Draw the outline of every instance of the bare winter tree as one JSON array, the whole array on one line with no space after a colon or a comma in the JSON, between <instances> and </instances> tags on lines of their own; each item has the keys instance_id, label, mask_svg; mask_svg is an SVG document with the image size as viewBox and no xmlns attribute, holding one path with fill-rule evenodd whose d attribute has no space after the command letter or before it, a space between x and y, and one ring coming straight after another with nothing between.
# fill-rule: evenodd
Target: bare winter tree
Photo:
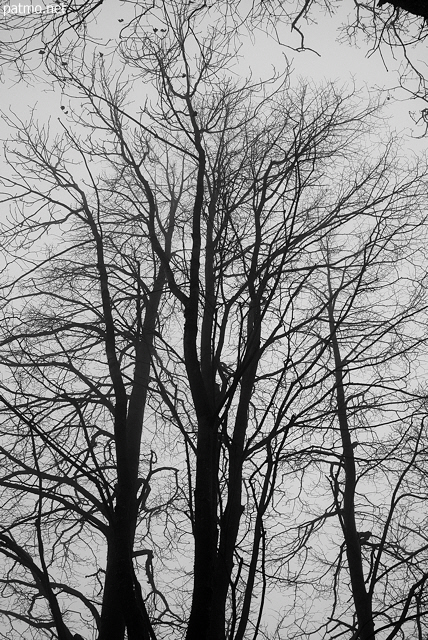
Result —
<instances>
[{"instance_id":1,"label":"bare winter tree","mask_svg":"<svg viewBox=\"0 0 428 640\"><path fill-rule=\"evenodd\" d=\"M2 581L4 637L95 638L102 640L177 638L216 640L265 637L266 608L289 587L305 598L311 537L335 517L342 526L357 625L349 625L344 612L340 621L355 633L374 633L373 616L362 617L363 549L355 521L352 447L341 395L344 362L342 332L356 362L371 349L371 367L388 364L388 351L375 341L397 335L425 311L423 283L394 307L364 343L360 331L368 317L359 304L360 289L375 287L364 275L372 263L392 272L391 256L406 246L407 267L412 243L423 241L424 173L416 167L402 173L396 150L369 131L382 126L378 107L330 85L320 88L293 84L289 71L262 84L232 81L233 34L219 25L206 27L199 11L177 4L156 15L162 26L149 30L137 20L129 37L122 40L119 62L127 77L99 56L87 63L79 57L51 54L47 65L72 106L68 119L42 127L8 118L17 135L6 147L7 168L2 179L3 246L1 349L1 507L0 552L4 561ZM325 482L318 517L307 525L303 497L312 481L311 469L320 468L320 456L337 464ZM334 263L327 249L332 237L346 238L363 231L363 247ZM425 333L414 333L392 355L411 358L424 343ZM385 292L394 296L394 279L380 278ZM391 621L398 631L403 606ZM409 374L400 370L390 389ZM339 296L347 298L340 312ZM385 469L390 456L378 462Z\"/></svg>"},{"instance_id":2,"label":"bare winter tree","mask_svg":"<svg viewBox=\"0 0 428 640\"><path fill-rule=\"evenodd\" d=\"M391 638L406 628L405 623L416 619L421 626L425 617L421 610L416 614L418 597L424 592L428 574L423 571L416 576L410 571L404 580L402 571L407 559L421 561L425 554L425 546L409 540L407 535L400 536L404 546L401 554L396 555L396 528L400 528L404 510L409 521L416 515L415 506L425 499L425 490L407 492L409 476L415 473L415 460L425 458L419 443L425 428L414 428L421 421L419 403L410 392L408 375L404 386L400 379L403 370L407 370L409 355L418 353L417 343L424 334L414 322L415 301L421 301L419 285L408 281L402 274L415 267L415 246L413 242L407 255L396 232L401 221L397 218L389 234L385 232L385 221L378 220L379 227L371 232L367 242L347 258L336 256L327 271L328 308L327 312L334 368L336 412L342 452L338 463L331 466L330 481L344 542L336 568L335 581L341 577L341 556L346 555L355 614L353 627L354 637L373 638L388 630L386 637ZM387 243L395 268L390 268L391 261L378 260ZM333 616L337 632L344 622ZM406 269L402 261L410 256L410 263ZM386 300L381 293L388 290L392 293ZM395 433L397 422L405 425ZM423 229L416 223L415 232L420 233ZM356 304L359 299L363 301L363 307ZM339 283L333 290L333 280ZM361 312L355 317L355 308Z\"/></svg>"},{"instance_id":3,"label":"bare winter tree","mask_svg":"<svg viewBox=\"0 0 428 640\"><path fill-rule=\"evenodd\" d=\"M338 517L339 531L329 522L320 535L320 548L312 540L312 566L319 566L318 598L325 600L325 592L334 584L333 610L317 633L326 629L327 637L364 638L406 636L422 638L426 624L424 608L428 575L425 570L426 545L422 534L425 520L420 513L420 506L427 497L423 478L425 426L417 380L412 380L410 358L423 357L424 328L418 325L416 307L424 304L424 255L417 249L416 234L424 233L423 226L407 217L407 247L402 244L401 229L402 218L397 208L395 220L391 211L348 235L344 246L340 237L330 236L326 253L325 281L315 291L316 296L328 300L325 314L320 317L319 330L329 344L324 365L331 378L331 416L323 415L323 423L332 425L329 436L324 436L317 465L321 465L318 485L329 481L334 501L327 512ZM319 517L305 523L305 527L315 527ZM327 531L336 544L329 546ZM384 254L388 245L388 260Z\"/></svg>"}]
</instances>

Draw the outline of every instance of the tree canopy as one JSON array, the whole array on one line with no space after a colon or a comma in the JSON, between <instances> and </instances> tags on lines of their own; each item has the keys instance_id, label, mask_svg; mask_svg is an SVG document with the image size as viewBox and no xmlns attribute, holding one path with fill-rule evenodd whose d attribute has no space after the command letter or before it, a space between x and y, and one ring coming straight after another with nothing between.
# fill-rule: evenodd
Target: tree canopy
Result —
<instances>
[{"instance_id":1,"label":"tree canopy","mask_svg":"<svg viewBox=\"0 0 428 640\"><path fill-rule=\"evenodd\" d=\"M344 25L337 24L338 36L367 43L371 51L377 50L383 55L387 49L391 49L397 67L402 63L403 78L418 79L422 86L416 91L413 81L405 84L422 97L426 97L424 86L425 68L421 65L416 44L424 44L427 33L426 23L427 15L426 3L421 0L379 0L339 2L332 0L270 0L221 0L210 4L204 1L192 1L173 3L174 11L181 5L196 15L206 14L216 21L218 14L229 17L228 28L240 29L245 25L251 30L260 28L275 35L278 28L284 26L298 35L298 39L289 45L298 49L313 48L313 43L306 36L306 26L317 22L321 31L328 21L334 21L338 10L346 9L347 15ZM151 20L159 16L159 4L151 1L129 0L122 3L117 18L116 13L119 6L108 6L101 0L70 0L61 3L39 4L39 11L28 11L20 4L21 10L13 10L14 5L6 0L2 0L3 20L3 41L0 57L3 63L12 65L19 74L25 74L28 69L27 65L36 53L40 52L45 56L54 55L68 47L74 48L94 39L93 26L114 16L121 28L119 39L127 38L135 27L147 17ZM30 67L34 69L34 60Z\"/></svg>"},{"instance_id":2,"label":"tree canopy","mask_svg":"<svg viewBox=\"0 0 428 640\"><path fill-rule=\"evenodd\" d=\"M22 73L28 71L30 29L49 78L62 93L61 117L39 124L33 114L25 122L12 112L3 115L9 132L1 175L0 471L0 637L70 640L270 640L283 638L360 640L427 637L427 604L426 315L427 159L403 157L401 140L388 132L381 101L355 89L295 79L289 66L261 82L235 74L236 52L243 35L260 20L272 19L274 3L236 14L232 1L211 7L178 2L135 5L111 50L99 48L86 23L105 7L85 1L38 23L34 14L6 51ZM308 1L294 12L295 28L313 7Z\"/></svg>"}]
</instances>

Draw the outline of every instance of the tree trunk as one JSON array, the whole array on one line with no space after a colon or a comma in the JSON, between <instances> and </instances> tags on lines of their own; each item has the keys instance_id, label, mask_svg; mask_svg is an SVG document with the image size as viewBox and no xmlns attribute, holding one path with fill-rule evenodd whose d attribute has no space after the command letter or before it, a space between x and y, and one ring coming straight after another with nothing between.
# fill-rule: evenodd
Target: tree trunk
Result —
<instances>
[{"instance_id":1,"label":"tree trunk","mask_svg":"<svg viewBox=\"0 0 428 640\"><path fill-rule=\"evenodd\" d=\"M195 513L194 536L195 540L194 559L194 585L191 612L187 631L186 640L211 640L212 636L214 583L217 554L217 471L218 449L217 431L215 425L208 422L199 424L197 451L196 487L195 492Z\"/></svg>"},{"instance_id":2,"label":"tree trunk","mask_svg":"<svg viewBox=\"0 0 428 640\"><path fill-rule=\"evenodd\" d=\"M330 334L333 350L335 366L337 413L339 424L343 449L342 462L345 475L345 482L342 515L341 520L346 548L346 554L351 582L351 589L358 622L358 634L355 640L374 640L375 634L371 598L366 589L364 575L360 539L356 526L355 511L356 465L347 414L343 376L343 363L341 358L337 334L338 325L334 317L334 298L329 277L329 288L330 298L328 307Z\"/></svg>"}]
</instances>

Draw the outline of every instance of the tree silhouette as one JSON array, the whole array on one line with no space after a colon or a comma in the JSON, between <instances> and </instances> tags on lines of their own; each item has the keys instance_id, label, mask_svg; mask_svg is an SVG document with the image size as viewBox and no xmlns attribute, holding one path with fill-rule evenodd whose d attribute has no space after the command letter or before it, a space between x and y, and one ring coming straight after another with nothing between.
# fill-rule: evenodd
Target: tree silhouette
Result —
<instances>
[{"instance_id":1,"label":"tree silhouette","mask_svg":"<svg viewBox=\"0 0 428 640\"><path fill-rule=\"evenodd\" d=\"M2 222L3 269L1 339L1 529L3 637L94 638L101 640L177 638L216 640L265 637L270 598L291 594L294 612L287 634L310 634L313 627L366 639L376 633L381 617L389 634L423 626L426 573L415 570L414 561L424 557L425 546L414 540L397 568L404 513L423 537L414 511L423 491L408 500L407 484L424 477L420 417L426 392L415 385L415 366L425 347L425 275L421 257L425 243L426 176L423 163L400 162L397 145L376 133L383 126L378 105L329 84L319 88L293 82L290 70L260 83L232 78L235 34L222 23L206 24L200 10L180 4L157 7L158 33L136 20L129 37L123 36L116 64L107 65L104 56L52 49L45 64L70 104L68 122L41 126L9 116L5 120L16 135L6 146L7 165L2 180L2 204L9 209ZM369 531L365 521L380 513L375 499L360 504L359 486L369 475L382 483L390 476L393 496L390 508ZM308 590L325 592L332 615L327 623L307 610ZM324 565L313 549L332 530L340 538L327 549ZM409 589L398 586L403 572L412 577ZM405 466L394 458L396 447L403 448ZM354 439L365 447L367 461L361 458Z\"/></svg>"}]
</instances>

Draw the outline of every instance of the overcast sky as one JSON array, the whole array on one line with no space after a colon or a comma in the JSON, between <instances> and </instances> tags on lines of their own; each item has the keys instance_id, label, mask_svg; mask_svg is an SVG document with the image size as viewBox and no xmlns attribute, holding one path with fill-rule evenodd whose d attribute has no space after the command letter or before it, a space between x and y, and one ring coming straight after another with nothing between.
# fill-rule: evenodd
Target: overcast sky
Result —
<instances>
[{"instance_id":1,"label":"overcast sky","mask_svg":"<svg viewBox=\"0 0 428 640\"><path fill-rule=\"evenodd\" d=\"M369 91L375 91L379 88L384 89L389 99L387 113L393 127L411 136L421 132L413 126L409 111L419 112L422 107L408 101L403 103L404 93L393 89L398 83L397 68L399 60L394 61L388 51L383 51L383 58L376 52L369 56L369 46L363 41L357 45L338 41L340 25L347 21L348 9L354 8L352 3L341 3L341 9L335 17L312 14L318 22L305 27L306 45L314 50L297 53L291 48L299 45L298 33L292 34L288 24L278 25L279 45L273 36L268 36L261 31L254 31L244 39L237 64L237 72L247 76L250 69L254 78L270 76L273 68L278 72L285 68L285 56L291 62L296 75L318 82L325 80L334 80L341 84L355 82L357 87L366 86ZM10 70L4 72L1 107L4 111L10 107L24 119L31 107L37 106L38 117L43 121L61 116L60 106L64 101L59 86L43 82L43 65L37 51L33 56L33 78L29 77L30 86L18 83ZM100 49L107 53L118 36L123 25L119 20L124 20L125 24L128 17L132 17L133 6L116 0L105 0L103 8L91 30L98 39ZM7 135L7 131L1 126L0 135ZM0 20L5 20L2 13Z\"/></svg>"}]
</instances>

